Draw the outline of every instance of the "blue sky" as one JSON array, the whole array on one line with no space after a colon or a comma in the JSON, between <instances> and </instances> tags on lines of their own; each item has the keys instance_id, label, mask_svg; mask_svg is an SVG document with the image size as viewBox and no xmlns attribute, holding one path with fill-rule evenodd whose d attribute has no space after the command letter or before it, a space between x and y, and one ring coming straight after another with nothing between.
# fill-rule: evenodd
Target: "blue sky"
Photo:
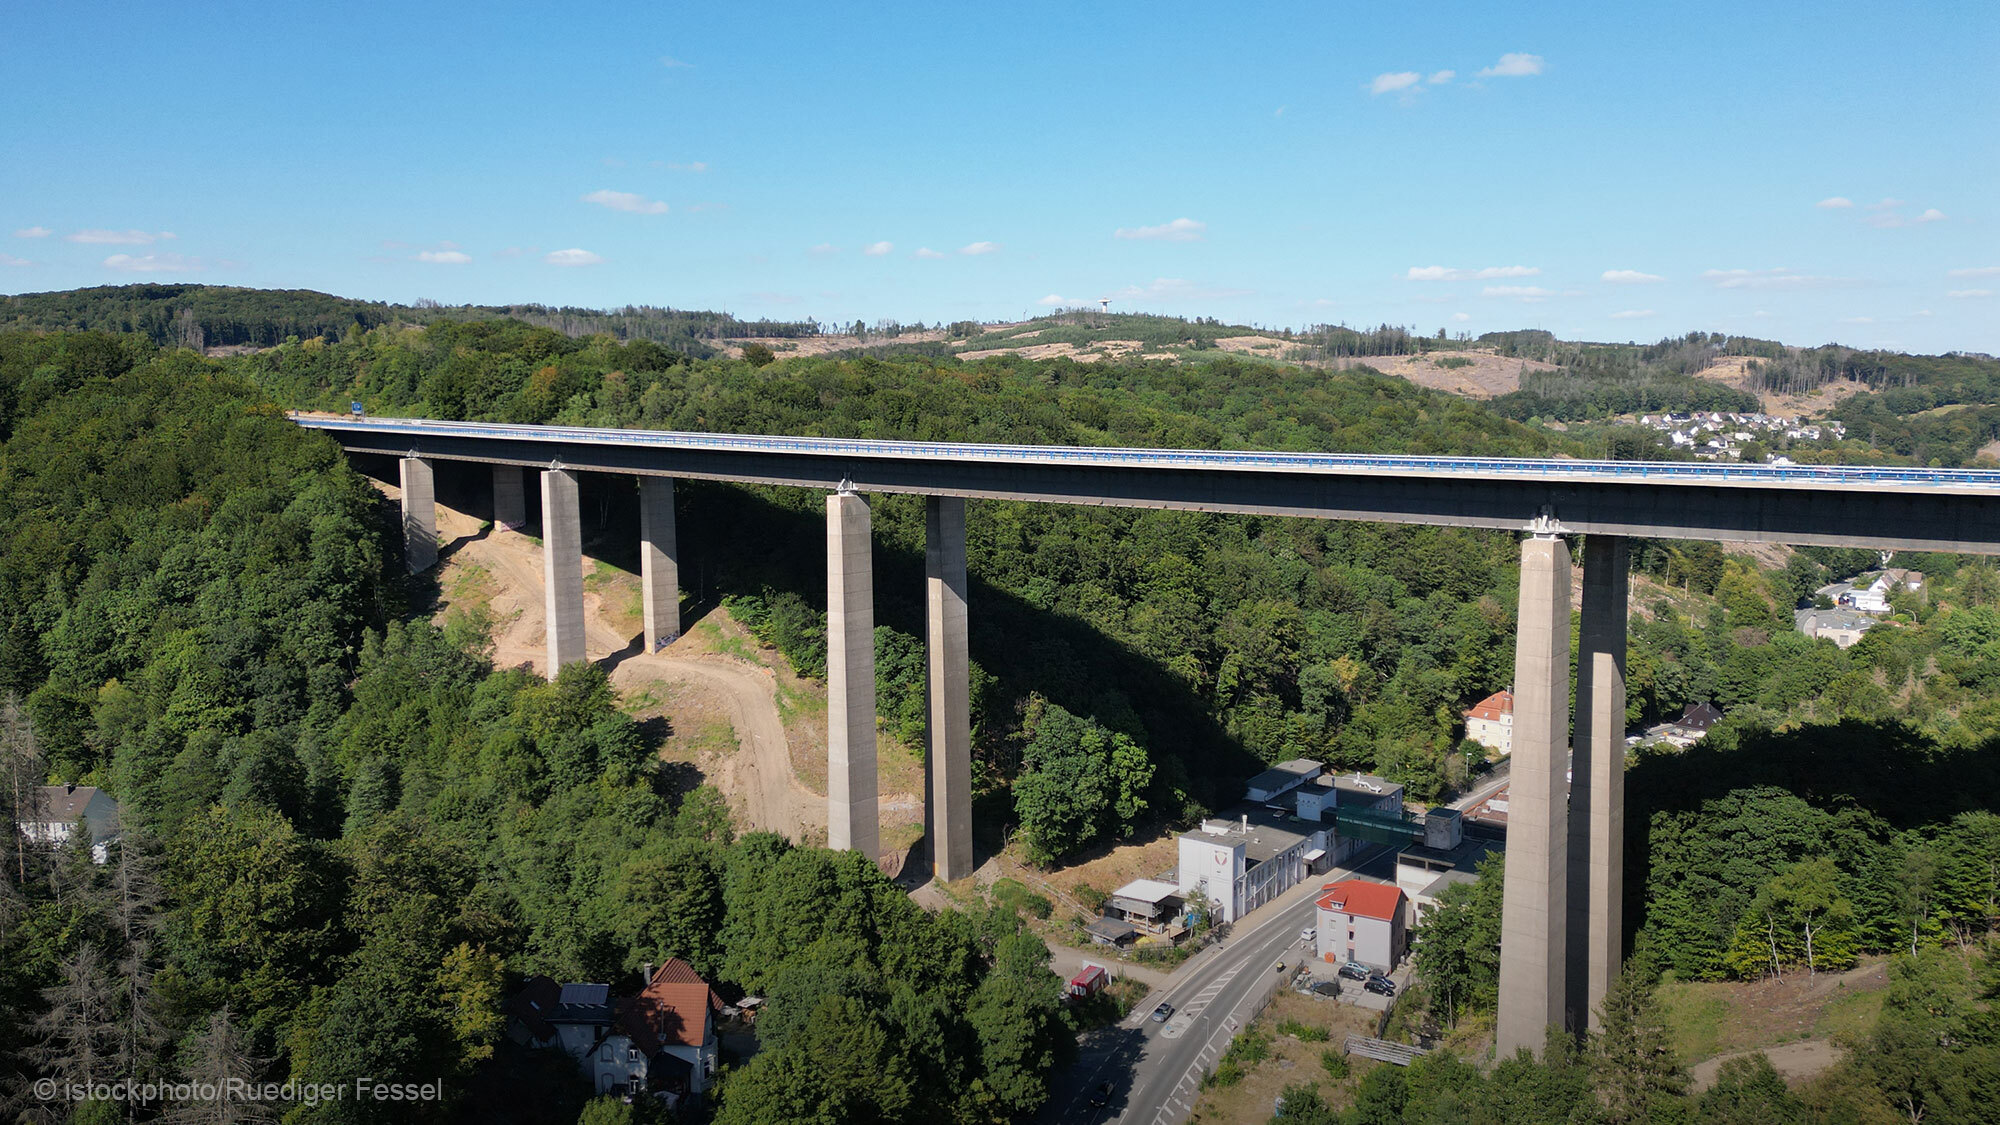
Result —
<instances>
[{"instance_id":1,"label":"blue sky","mask_svg":"<svg viewBox=\"0 0 2000 1125\"><path fill-rule=\"evenodd\" d=\"M1271 325L1404 323L1426 332L1544 327L1570 338L1644 340L1694 329L1923 351L2000 347L2000 5L1756 4L1725 4L907 5L632 4L475 6L216 4L13 5L0 44L0 293L159 279L314 289L374 299L720 308L749 317L924 320L1016 318L1062 300Z\"/></svg>"}]
</instances>

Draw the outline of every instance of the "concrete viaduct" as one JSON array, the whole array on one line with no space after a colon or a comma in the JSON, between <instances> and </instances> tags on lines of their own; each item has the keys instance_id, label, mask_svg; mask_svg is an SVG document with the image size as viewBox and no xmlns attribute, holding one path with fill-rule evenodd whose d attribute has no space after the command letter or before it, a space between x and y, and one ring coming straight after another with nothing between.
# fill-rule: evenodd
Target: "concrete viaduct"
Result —
<instances>
[{"instance_id":1,"label":"concrete viaduct","mask_svg":"<svg viewBox=\"0 0 2000 1125\"><path fill-rule=\"evenodd\" d=\"M522 468L540 469L550 672L584 655L577 471L635 476L640 492L645 641L651 651L679 634L672 478L777 484L827 491L830 846L876 855L878 845L871 550L867 493L923 494L927 509L928 807L933 873L949 881L971 873L965 511L966 497L1479 527L1523 532L1511 784L1497 1039L1499 1054L1540 1047L1549 1024L1579 1031L1597 1021L1597 1009L1621 963L1628 535L2000 554L2000 471L1756 465L1007 446L678 433L295 415L298 425L328 431L346 450L400 458L408 565L419 571L437 561L431 463L435 458L492 464L496 524L518 528L525 520ZM1572 551L1566 539L1580 534L1584 569L1574 711L1568 688ZM1566 780L1573 715L1575 757Z\"/></svg>"}]
</instances>

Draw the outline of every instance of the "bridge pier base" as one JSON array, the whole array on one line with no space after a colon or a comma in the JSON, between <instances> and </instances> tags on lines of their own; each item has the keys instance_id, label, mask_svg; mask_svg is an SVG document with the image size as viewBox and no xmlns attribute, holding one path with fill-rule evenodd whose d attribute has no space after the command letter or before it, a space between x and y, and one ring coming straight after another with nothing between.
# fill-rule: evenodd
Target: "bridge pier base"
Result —
<instances>
[{"instance_id":1,"label":"bridge pier base","mask_svg":"<svg viewBox=\"0 0 2000 1125\"><path fill-rule=\"evenodd\" d=\"M1598 1010L1621 965L1622 925L1626 695L1625 687L1628 569L1628 543L1624 537L1590 534L1584 542L1584 569L1577 669L1573 761L1568 822L1569 850L1567 963L1568 1025L1572 1031L1598 1030L1601 1020Z\"/></svg>"},{"instance_id":2,"label":"bridge pier base","mask_svg":"<svg viewBox=\"0 0 2000 1125\"><path fill-rule=\"evenodd\" d=\"M436 526L434 470L429 460L415 457L402 457L399 462L399 475L405 559L408 571L413 574L429 569L436 564L438 557Z\"/></svg>"},{"instance_id":3,"label":"bridge pier base","mask_svg":"<svg viewBox=\"0 0 2000 1125\"><path fill-rule=\"evenodd\" d=\"M842 491L827 496L828 595L828 847L836 850L853 849L874 862L879 851L874 625L872 603L872 554L870 510L865 500L855 493Z\"/></svg>"},{"instance_id":4,"label":"bridge pier base","mask_svg":"<svg viewBox=\"0 0 2000 1125\"><path fill-rule=\"evenodd\" d=\"M575 475L561 469L541 472L542 530L545 591L545 631L547 647L547 679L554 680L563 666L586 658L585 641L579 496Z\"/></svg>"},{"instance_id":5,"label":"bridge pier base","mask_svg":"<svg viewBox=\"0 0 2000 1125\"><path fill-rule=\"evenodd\" d=\"M518 532L527 525L526 499L523 472L518 466L497 464L492 466L493 519L496 530Z\"/></svg>"},{"instance_id":6,"label":"bridge pier base","mask_svg":"<svg viewBox=\"0 0 2000 1125\"><path fill-rule=\"evenodd\" d=\"M1564 1026L1568 867L1566 753L1569 731L1569 617L1571 566L1567 544L1553 533L1539 531L1522 545L1510 784L1498 991L1497 1057L1509 1058L1522 1046L1539 1052L1549 1025Z\"/></svg>"},{"instance_id":7,"label":"bridge pier base","mask_svg":"<svg viewBox=\"0 0 2000 1125\"><path fill-rule=\"evenodd\" d=\"M925 832L935 878L946 882L964 878L973 872L970 783L969 655L966 595L965 501L958 497L932 496L926 498L927 677L926 775L928 784Z\"/></svg>"},{"instance_id":8,"label":"bridge pier base","mask_svg":"<svg viewBox=\"0 0 2000 1125\"><path fill-rule=\"evenodd\" d=\"M678 558L674 503L675 487L671 477L639 476L638 480L641 534L640 553L645 648L648 653L656 652L681 636L678 579Z\"/></svg>"}]
</instances>

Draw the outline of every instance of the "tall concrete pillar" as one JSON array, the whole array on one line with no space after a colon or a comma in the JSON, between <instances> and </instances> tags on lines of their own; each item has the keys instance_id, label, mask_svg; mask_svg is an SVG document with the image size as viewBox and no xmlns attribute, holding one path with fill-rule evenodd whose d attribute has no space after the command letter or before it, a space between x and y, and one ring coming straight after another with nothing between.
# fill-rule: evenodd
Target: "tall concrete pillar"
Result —
<instances>
[{"instance_id":1,"label":"tall concrete pillar","mask_svg":"<svg viewBox=\"0 0 2000 1125\"><path fill-rule=\"evenodd\" d=\"M967 633L965 507L963 498L934 496L926 498L927 682L926 774L928 783L926 830L934 877L948 881L960 879L973 872L970 780L969 650Z\"/></svg>"},{"instance_id":2,"label":"tall concrete pillar","mask_svg":"<svg viewBox=\"0 0 2000 1125\"><path fill-rule=\"evenodd\" d=\"M674 480L668 477L639 476L639 489L641 537L640 552L645 645L647 652L655 652L680 636L677 548L674 502Z\"/></svg>"},{"instance_id":3,"label":"tall concrete pillar","mask_svg":"<svg viewBox=\"0 0 2000 1125\"><path fill-rule=\"evenodd\" d=\"M1622 536L1591 535L1586 538L1576 688L1574 751L1568 823L1569 851L1567 963L1568 1018L1571 1029L1597 1030L1601 1021L1598 1009L1621 964L1622 936L1625 688L1628 570L1628 544Z\"/></svg>"},{"instance_id":4,"label":"tall concrete pillar","mask_svg":"<svg viewBox=\"0 0 2000 1125\"><path fill-rule=\"evenodd\" d=\"M523 469L512 465L493 465L492 470L493 498L493 517L496 530L519 531L527 524L527 515Z\"/></svg>"},{"instance_id":5,"label":"tall concrete pillar","mask_svg":"<svg viewBox=\"0 0 2000 1125\"><path fill-rule=\"evenodd\" d=\"M1567 545L1552 533L1539 530L1522 547L1510 786L1500 958L1496 1048L1500 1058L1510 1057L1520 1046L1539 1051L1548 1026L1565 1021L1566 915L1568 844L1566 763L1569 726L1569 616L1571 569Z\"/></svg>"},{"instance_id":6,"label":"tall concrete pillar","mask_svg":"<svg viewBox=\"0 0 2000 1125\"><path fill-rule=\"evenodd\" d=\"M875 668L870 511L863 497L850 492L837 492L827 499L828 599L829 848L854 850L874 861L879 851Z\"/></svg>"},{"instance_id":7,"label":"tall concrete pillar","mask_svg":"<svg viewBox=\"0 0 2000 1125\"><path fill-rule=\"evenodd\" d=\"M577 481L572 473L561 469L541 472L542 530L545 589L545 630L548 654L546 675L553 681L563 665L585 659L585 642L580 517Z\"/></svg>"},{"instance_id":8,"label":"tall concrete pillar","mask_svg":"<svg viewBox=\"0 0 2000 1125\"><path fill-rule=\"evenodd\" d=\"M428 460L415 457L404 457L399 461L403 529L406 564L410 573L419 573L435 565L438 558L435 506L434 469Z\"/></svg>"}]
</instances>

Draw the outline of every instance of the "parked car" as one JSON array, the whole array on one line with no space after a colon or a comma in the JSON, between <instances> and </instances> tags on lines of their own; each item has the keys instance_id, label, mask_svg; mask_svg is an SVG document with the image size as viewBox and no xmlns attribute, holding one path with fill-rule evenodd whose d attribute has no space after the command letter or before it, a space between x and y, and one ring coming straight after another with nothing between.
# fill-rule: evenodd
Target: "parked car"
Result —
<instances>
[{"instance_id":1,"label":"parked car","mask_svg":"<svg viewBox=\"0 0 2000 1125\"><path fill-rule=\"evenodd\" d=\"M1357 962L1349 961L1342 965L1337 972L1340 977L1355 980L1366 980L1372 975L1372 970Z\"/></svg>"},{"instance_id":2,"label":"parked car","mask_svg":"<svg viewBox=\"0 0 2000 1125\"><path fill-rule=\"evenodd\" d=\"M1322 981L1312 985L1310 991L1321 996L1334 997L1339 995L1340 987L1337 981Z\"/></svg>"},{"instance_id":3,"label":"parked car","mask_svg":"<svg viewBox=\"0 0 2000 1125\"><path fill-rule=\"evenodd\" d=\"M1392 997L1396 995L1396 987L1393 981L1386 977L1376 975L1368 978L1364 984L1365 991Z\"/></svg>"},{"instance_id":4,"label":"parked car","mask_svg":"<svg viewBox=\"0 0 2000 1125\"><path fill-rule=\"evenodd\" d=\"M1163 1023L1171 1017L1175 1009L1170 1003L1163 1002L1154 1009L1151 1017L1152 1021Z\"/></svg>"},{"instance_id":5,"label":"parked car","mask_svg":"<svg viewBox=\"0 0 2000 1125\"><path fill-rule=\"evenodd\" d=\"M1316 938L1316 928L1312 927L1307 927L1302 929L1300 937L1302 945L1310 945Z\"/></svg>"}]
</instances>

